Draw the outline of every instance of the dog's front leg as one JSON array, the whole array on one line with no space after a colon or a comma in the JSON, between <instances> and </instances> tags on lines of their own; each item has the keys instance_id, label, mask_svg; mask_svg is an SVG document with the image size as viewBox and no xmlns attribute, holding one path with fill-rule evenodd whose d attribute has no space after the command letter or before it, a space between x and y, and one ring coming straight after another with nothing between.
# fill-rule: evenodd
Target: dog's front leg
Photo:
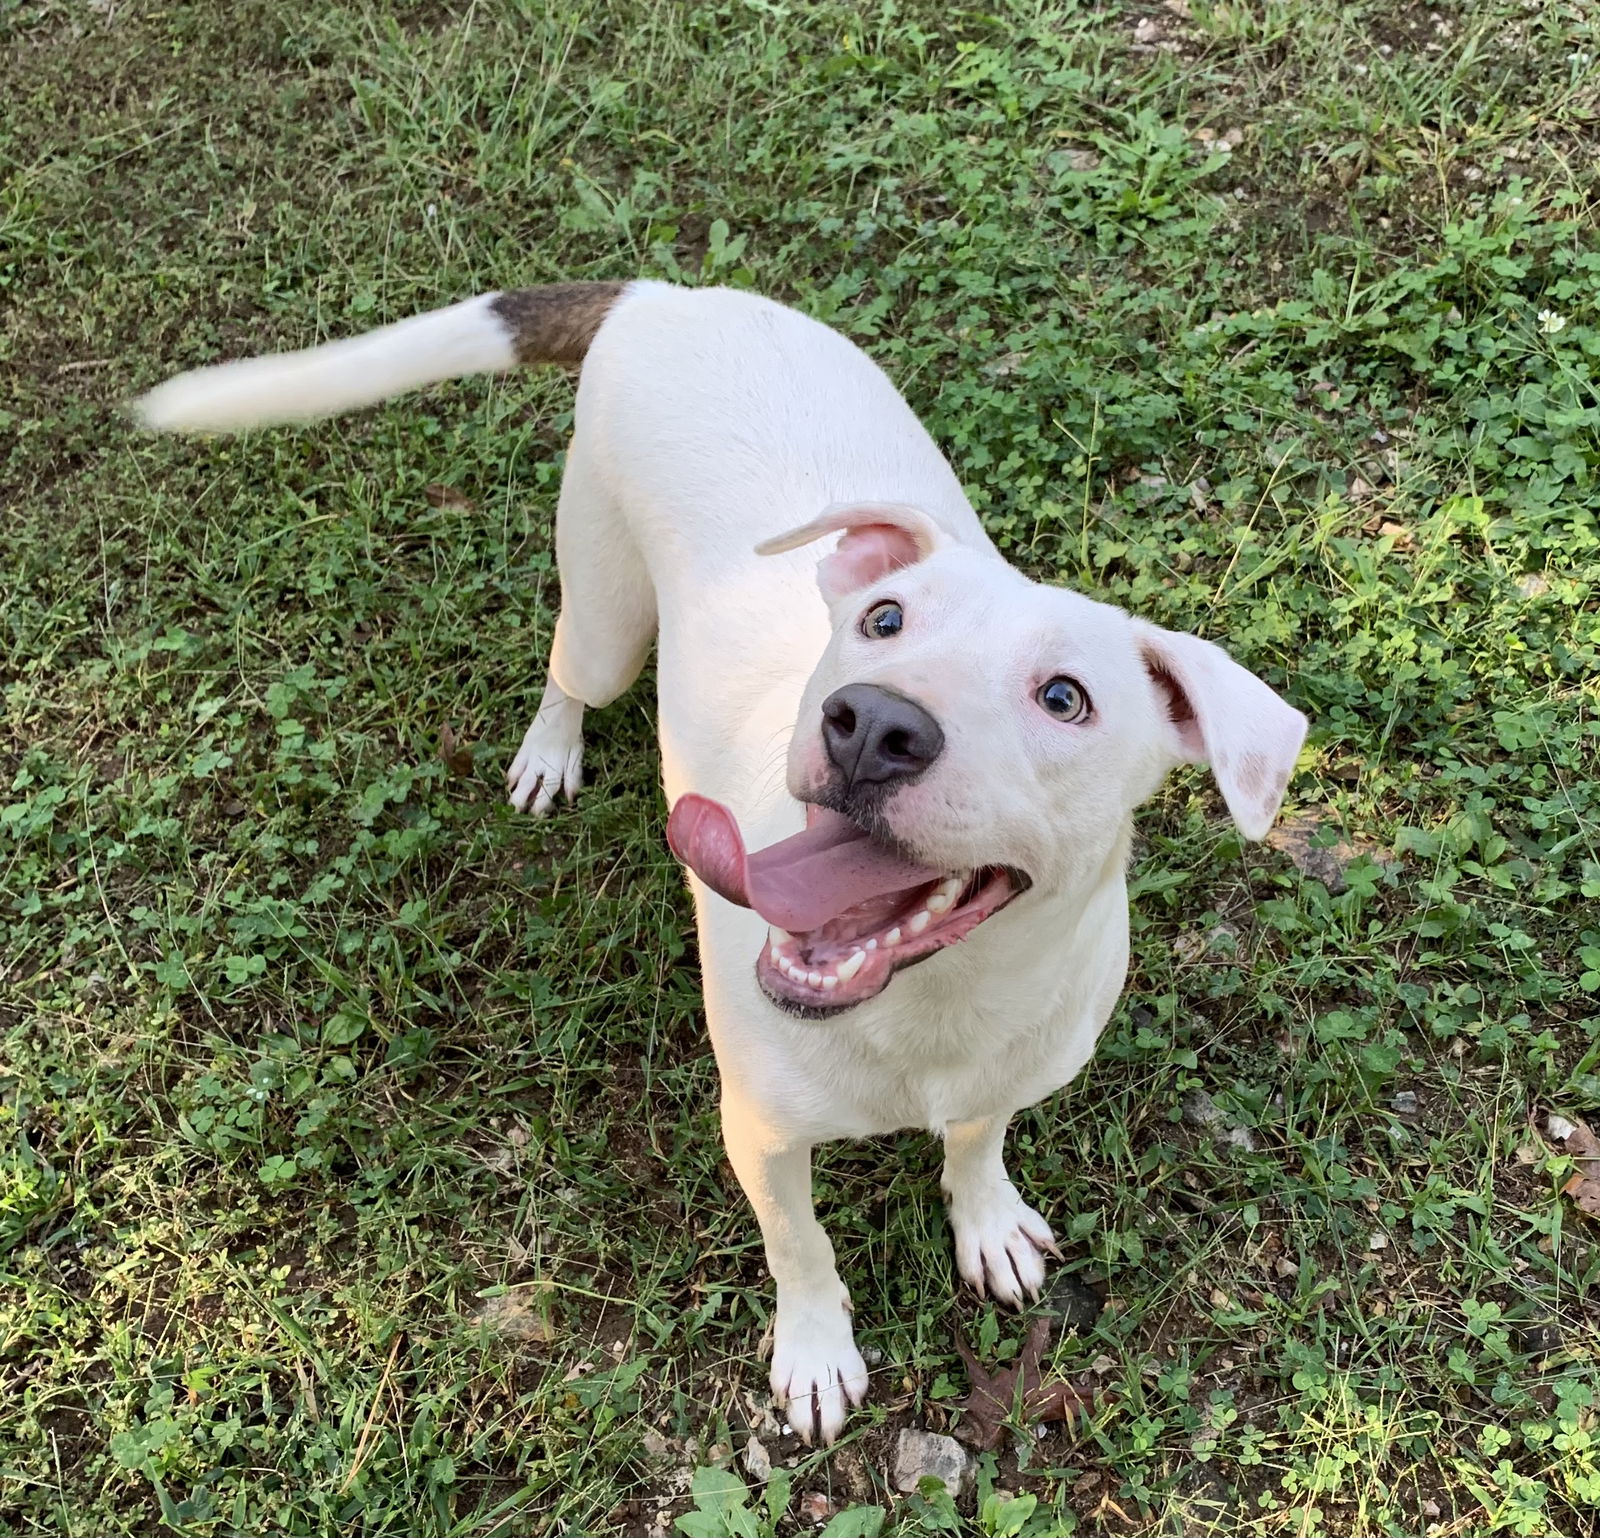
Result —
<instances>
[{"instance_id":1,"label":"dog's front leg","mask_svg":"<svg viewBox=\"0 0 1600 1538\"><path fill-rule=\"evenodd\" d=\"M1060 1257L1051 1230L1041 1217L1023 1201L1007 1174L1002 1157L1008 1117L996 1117L945 1125L945 1161L941 1184L948 1201L960 1275L980 1294L1017 1308L1037 1296L1045 1277L1044 1252Z\"/></svg>"},{"instance_id":2,"label":"dog's front leg","mask_svg":"<svg viewBox=\"0 0 1600 1538\"><path fill-rule=\"evenodd\" d=\"M771 1384L776 1403L786 1408L790 1425L806 1444L833 1442L842 1427L849 1407L863 1401L867 1387L867 1368L853 1341L848 1294L836 1270L832 1246L814 1214L811 1190L811 1144L776 1134L756 1108L725 1095L722 1107L723 1137L730 1161L757 1217L776 1291Z\"/></svg>"},{"instance_id":3,"label":"dog's front leg","mask_svg":"<svg viewBox=\"0 0 1600 1538\"><path fill-rule=\"evenodd\" d=\"M582 784L582 744L583 702L567 696L551 677L547 683L534 719L506 776L511 803L518 812L530 806L534 816L544 816L554 807L557 794L562 792L571 803Z\"/></svg>"}]
</instances>

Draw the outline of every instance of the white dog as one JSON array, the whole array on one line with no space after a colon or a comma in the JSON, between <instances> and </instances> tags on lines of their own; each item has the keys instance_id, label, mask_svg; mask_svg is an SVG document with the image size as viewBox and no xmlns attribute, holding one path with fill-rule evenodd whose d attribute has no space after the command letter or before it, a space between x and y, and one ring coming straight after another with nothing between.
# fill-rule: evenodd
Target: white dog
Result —
<instances>
[{"instance_id":1,"label":"white dog","mask_svg":"<svg viewBox=\"0 0 1600 1538\"><path fill-rule=\"evenodd\" d=\"M562 597L545 694L509 773L512 803L541 813L580 785L582 715L626 691L657 641L660 733L671 846L693 874L708 1024L721 1076L725 1148L759 1221L776 1290L771 1387L801 1437L831 1442L868 1383L830 1243L812 1212L812 1145L917 1126L940 1133L959 1273L980 1292L1015 1306L1039 1290L1052 1231L1012 1186L1002 1156L1009 1118L1072 1079L1085 1064L1125 982L1130 816L1177 763L1207 762L1238 828L1259 839L1274 819L1304 736L1305 718L1217 647L1017 573L992 546L943 456L882 372L857 348L819 323L751 294L638 283L565 285L485 296L334 345L195 371L156 389L136 409L151 428L211 432L328 415L452 376L542 362L583 363L556 531Z\"/></svg>"}]
</instances>

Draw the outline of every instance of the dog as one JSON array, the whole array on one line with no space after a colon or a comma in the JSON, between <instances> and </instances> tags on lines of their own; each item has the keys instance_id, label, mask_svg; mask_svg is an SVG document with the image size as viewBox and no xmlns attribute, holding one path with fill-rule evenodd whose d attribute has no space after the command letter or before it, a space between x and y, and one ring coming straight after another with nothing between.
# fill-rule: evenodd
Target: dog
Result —
<instances>
[{"instance_id":1,"label":"dog","mask_svg":"<svg viewBox=\"0 0 1600 1538\"><path fill-rule=\"evenodd\" d=\"M749 293L638 282L562 284L486 295L327 346L200 369L161 385L134 406L152 430L221 431L328 416L455 376L535 364L582 365L555 530L561 599L544 693L507 777L512 805L541 815L580 787L583 715L627 691L657 645L660 743L670 846L690 872L726 1153L757 1217L776 1291L771 1370L773 1396L806 1443L831 1443L869 1385L830 1242L812 1211L811 1149L826 1141L925 1127L944 1139L943 1181L959 1273L978 1292L1015 1307L1038 1294L1055 1238L1008 1178L1003 1147L1010 1118L1072 1080L1087 1061L1125 983L1132 815L1177 764L1207 763L1238 830L1259 840L1275 818L1307 730L1305 718L1216 645L1021 574L992 545L947 461L883 372L848 340L798 312Z\"/></svg>"}]
</instances>

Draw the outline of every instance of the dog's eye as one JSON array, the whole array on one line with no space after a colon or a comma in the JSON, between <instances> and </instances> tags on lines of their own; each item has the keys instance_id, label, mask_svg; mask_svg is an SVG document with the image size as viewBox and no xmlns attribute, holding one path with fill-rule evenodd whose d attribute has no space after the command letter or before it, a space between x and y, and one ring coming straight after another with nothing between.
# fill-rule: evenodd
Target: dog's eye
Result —
<instances>
[{"instance_id":1,"label":"dog's eye","mask_svg":"<svg viewBox=\"0 0 1600 1538\"><path fill-rule=\"evenodd\" d=\"M1036 698L1041 707L1055 718L1064 722L1077 722L1086 718L1091 707L1088 695L1077 681L1064 676L1058 676L1051 679L1037 691Z\"/></svg>"},{"instance_id":2,"label":"dog's eye","mask_svg":"<svg viewBox=\"0 0 1600 1538\"><path fill-rule=\"evenodd\" d=\"M861 633L869 638L878 639L892 638L901 632L904 618L901 606L894 601L885 601L874 606L864 615L860 625Z\"/></svg>"}]
</instances>

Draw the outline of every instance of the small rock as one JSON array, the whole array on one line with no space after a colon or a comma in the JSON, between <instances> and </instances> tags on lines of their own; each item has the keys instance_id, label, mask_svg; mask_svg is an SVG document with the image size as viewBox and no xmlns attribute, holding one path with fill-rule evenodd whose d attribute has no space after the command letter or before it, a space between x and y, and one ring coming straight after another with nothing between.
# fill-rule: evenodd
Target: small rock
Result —
<instances>
[{"instance_id":1,"label":"small rock","mask_svg":"<svg viewBox=\"0 0 1600 1538\"><path fill-rule=\"evenodd\" d=\"M1547 1134L1552 1141L1562 1143L1576 1131L1576 1124L1569 1119L1556 1113L1552 1113L1547 1117L1546 1130Z\"/></svg>"},{"instance_id":2,"label":"small rock","mask_svg":"<svg viewBox=\"0 0 1600 1538\"><path fill-rule=\"evenodd\" d=\"M1546 1317L1520 1326L1515 1330L1518 1347L1528 1355L1538 1357L1548 1356L1560 1350L1563 1343L1562 1333L1557 1325Z\"/></svg>"},{"instance_id":3,"label":"small rock","mask_svg":"<svg viewBox=\"0 0 1600 1538\"><path fill-rule=\"evenodd\" d=\"M766 1448L753 1433L748 1439L743 1450L742 1459L746 1471L759 1483L765 1483L770 1477L772 1470L771 1460Z\"/></svg>"},{"instance_id":4,"label":"small rock","mask_svg":"<svg viewBox=\"0 0 1600 1538\"><path fill-rule=\"evenodd\" d=\"M799 1516L803 1522L819 1525L827 1521L835 1512L835 1508L826 1494L818 1491L810 1491L801 1497L799 1503Z\"/></svg>"},{"instance_id":5,"label":"small rock","mask_svg":"<svg viewBox=\"0 0 1600 1538\"><path fill-rule=\"evenodd\" d=\"M1411 1091L1399 1091L1394 1096L1391 1103L1394 1111L1404 1115L1416 1114L1420 1108L1420 1103L1418 1095Z\"/></svg>"},{"instance_id":6,"label":"small rock","mask_svg":"<svg viewBox=\"0 0 1600 1538\"><path fill-rule=\"evenodd\" d=\"M1528 573L1516 582L1516 590L1525 599L1531 600L1546 595L1550 590L1550 585L1547 579L1539 573Z\"/></svg>"},{"instance_id":7,"label":"small rock","mask_svg":"<svg viewBox=\"0 0 1600 1538\"><path fill-rule=\"evenodd\" d=\"M1135 43L1148 46L1157 43L1162 38L1162 28L1155 18L1146 16L1140 19L1136 25L1134 32Z\"/></svg>"},{"instance_id":8,"label":"small rock","mask_svg":"<svg viewBox=\"0 0 1600 1538\"><path fill-rule=\"evenodd\" d=\"M1197 1089L1189 1093L1184 1099L1182 1111L1184 1121L1190 1125L1205 1131L1220 1145L1248 1152L1256 1151L1256 1142L1250 1128L1231 1120L1206 1091Z\"/></svg>"},{"instance_id":9,"label":"small rock","mask_svg":"<svg viewBox=\"0 0 1600 1538\"><path fill-rule=\"evenodd\" d=\"M1380 1251L1386 1249L1390 1242L1388 1236L1376 1231L1369 1235L1367 1246L1370 1251Z\"/></svg>"},{"instance_id":10,"label":"small rock","mask_svg":"<svg viewBox=\"0 0 1600 1538\"><path fill-rule=\"evenodd\" d=\"M1280 1257L1274 1263L1274 1272L1280 1279L1289 1279L1298 1276L1300 1269L1296 1262L1286 1257Z\"/></svg>"},{"instance_id":11,"label":"small rock","mask_svg":"<svg viewBox=\"0 0 1600 1538\"><path fill-rule=\"evenodd\" d=\"M672 1445L666 1437L654 1429L649 1429L642 1435L640 1444L642 1452L653 1462L660 1463L669 1461L673 1455Z\"/></svg>"},{"instance_id":12,"label":"small rock","mask_svg":"<svg viewBox=\"0 0 1600 1538\"><path fill-rule=\"evenodd\" d=\"M972 1478L972 1459L965 1449L951 1437L909 1427L901 1429L896 1443L893 1472L893 1481L896 1489L904 1493L916 1492L920 1479L931 1477L938 1479L953 1499L962 1495Z\"/></svg>"}]
</instances>

